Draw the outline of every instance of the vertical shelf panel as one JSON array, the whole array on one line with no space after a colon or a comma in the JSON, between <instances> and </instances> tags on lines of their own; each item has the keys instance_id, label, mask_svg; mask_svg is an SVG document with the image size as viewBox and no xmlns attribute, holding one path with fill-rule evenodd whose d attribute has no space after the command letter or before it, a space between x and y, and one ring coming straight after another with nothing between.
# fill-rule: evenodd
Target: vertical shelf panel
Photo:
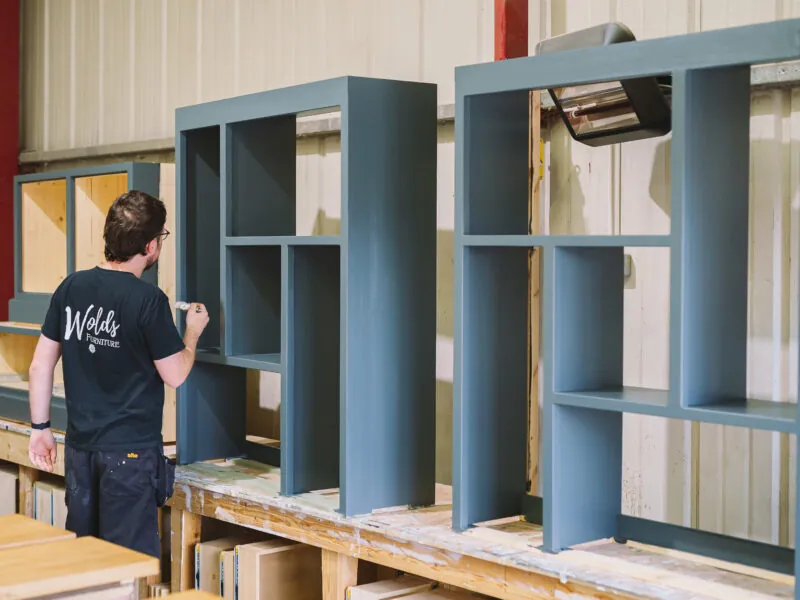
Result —
<instances>
[{"instance_id":1,"label":"vertical shelf panel","mask_svg":"<svg viewBox=\"0 0 800 600\"><path fill-rule=\"evenodd\" d=\"M287 301L288 313L285 323L287 335L285 391L282 420L282 443L283 493L289 495L339 486L340 359L341 353L340 314L340 248L336 246L296 246L288 248L288 284Z\"/></svg>"},{"instance_id":2,"label":"vertical shelf panel","mask_svg":"<svg viewBox=\"0 0 800 600\"><path fill-rule=\"evenodd\" d=\"M228 191L228 208L227 231L231 236L252 236L295 235L296 209L296 119L294 115L288 115L235 123L228 126L229 162L227 187Z\"/></svg>"},{"instance_id":3,"label":"vertical shelf panel","mask_svg":"<svg viewBox=\"0 0 800 600\"><path fill-rule=\"evenodd\" d=\"M343 280L346 287L344 313L346 332L343 417L341 511L347 515L367 513L376 508L406 504L419 505L433 504L435 492L436 239L436 182L437 148L436 86L423 84L349 77L347 104L343 106L342 173L343 248L346 252Z\"/></svg>"},{"instance_id":4,"label":"vertical shelf panel","mask_svg":"<svg viewBox=\"0 0 800 600\"><path fill-rule=\"evenodd\" d=\"M281 321L281 248L277 246L259 246L255 247L231 247L227 249L226 281L227 307L225 348L228 355L266 363L280 364Z\"/></svg>"},{"instance_id":5,"label":"vertical shelf panel","mask_svg":"<svg viewBox=\"0 0 800 600\"><path fill-rule=\"evenodd\" d=\"M520 514L527 483L527 337L528 247L471 247L460 249L463 262L463 285L456 291L462 314L456 326L456 343L460 345L461 355L455 371L457 381L454 399L454 527L462 530L480 521Z\"/></svg>"},{"instance_id":6,"label":"vertical shelf panel","mask_svg":"<svg viewBox=\"0 0 800 600\"><path fill-rule=\"evenodd\" d=\"M687 72L678 91L686 95L679 98L684 110L684 133L686 141L681 162L683 177L681 204L683 218L682 297L683 314L681 344L683 379L682 397L684 406L696 406L729 402L743 403L746 399L748 267L750 70L748 66Z\"/></svg>"},{"instance_id":7,"label":"vertical shelf panel","mask_svg":"<svg viewBox=\"0 0 800 600\"><path fill-rule=\"evenodd\" d=\"M183 132L185 170L184 231L180 233L185 239L185 259L184 294L192 301L203 303L208 309L210 322L200 339L199 350L220 353L221 320L220 257L220 128L215 126Z\"/></svg>"},{"instance_id":8,"label":"vertical shelf panel","mask_svg":"<svg viewBox=\"0 0 800 600\"><path fill-rule=\"evenodd\" d=\"M622 435L623 413L546 403L544 414L544 442L543 471L544 479L543 546L545 551L558 552L576 544L615 536L617 529L617 517L621 511L622 470Z\"/></svg>"}]
</instances>

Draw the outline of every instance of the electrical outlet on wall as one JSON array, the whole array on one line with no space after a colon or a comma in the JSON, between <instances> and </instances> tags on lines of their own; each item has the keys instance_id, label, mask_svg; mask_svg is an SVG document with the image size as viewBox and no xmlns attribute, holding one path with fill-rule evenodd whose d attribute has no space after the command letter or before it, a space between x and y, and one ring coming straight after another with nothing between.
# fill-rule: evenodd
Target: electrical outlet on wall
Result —
<instances>
[{"instance_id":1,"label":"electrical outlet on wall","mask_svg":"<svg viewBox=\"0 0 800 600\"><path fill-rule=\"evenodd\" d=\"M632 256L629 254L624 254L624 277L629 278L632 273Z\"/></svg>"}]
</instances>

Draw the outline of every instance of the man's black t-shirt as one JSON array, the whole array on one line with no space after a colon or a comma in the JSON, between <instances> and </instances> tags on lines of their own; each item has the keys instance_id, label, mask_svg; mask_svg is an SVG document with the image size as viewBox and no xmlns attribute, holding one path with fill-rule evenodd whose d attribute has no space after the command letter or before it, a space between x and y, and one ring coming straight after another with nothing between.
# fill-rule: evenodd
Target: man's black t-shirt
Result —
<instances>
[{"instance_id":1,"label":"man's black t-shirt","mask_svg":"<svg viewBox=\"0 0 800 600\"><path fill-rule=\"evenodd\" d=\"M62 345L62 360L68 420L65 443L76 449L97 451L134 450L160 446L164 395L164 385L153 362L181 351L185 347L175 327L168 299L163 291L129 273L96 267L69 275L54 292L41 334Z\"/></svg>"}]
</instances>

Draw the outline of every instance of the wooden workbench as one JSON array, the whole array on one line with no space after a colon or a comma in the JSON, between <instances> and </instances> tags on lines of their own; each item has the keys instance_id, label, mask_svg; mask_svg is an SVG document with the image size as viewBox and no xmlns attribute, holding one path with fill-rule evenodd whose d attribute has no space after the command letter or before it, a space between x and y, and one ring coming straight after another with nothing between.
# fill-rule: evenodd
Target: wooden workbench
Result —
<instances>
[{"instance_id":1,"label":"wooden workbench","mask_svg":"<svg viewBox=\"0 0 800 600\"><path fill-rule=\"evenodd\" d=\"M634 544L623 545L604 540L556 555L540 552L541 534L539 527L514 519L482 525L462 534L451 531L450 487L438 486L436 506L415 510L404 508L382 511L358 518L345 518L335 512L339 497L334 490L288 498L279 496L278 469L249 461L237 460L194 464L177 468L175 494L170 502L172 523L172 592L192 587L193 547L200 537L202 515L299 541L323 548L323 575L326 587L335 590L325 598L342 598L341 590L354 583L359 558L501 599L588 599L741 600L794 599L794 577Z\"/></svg>"}]
</instances>

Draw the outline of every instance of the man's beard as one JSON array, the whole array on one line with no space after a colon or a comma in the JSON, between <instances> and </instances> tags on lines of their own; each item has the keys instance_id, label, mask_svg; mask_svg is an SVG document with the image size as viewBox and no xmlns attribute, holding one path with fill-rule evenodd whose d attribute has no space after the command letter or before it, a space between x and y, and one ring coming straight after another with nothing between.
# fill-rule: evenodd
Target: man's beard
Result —
<instances>
[{"instance_id":1,"label":"man's beard","mask_svg":"<svg viewBox=\"0 0 800 600\"><path fill-rule=\"evenodd\" d=\"M151 258L153 259L149 259L149 261L144 270L144 272L145 272L149 271L152 267L156 265L158 258Z\"/></svg>"}]
</instances>

